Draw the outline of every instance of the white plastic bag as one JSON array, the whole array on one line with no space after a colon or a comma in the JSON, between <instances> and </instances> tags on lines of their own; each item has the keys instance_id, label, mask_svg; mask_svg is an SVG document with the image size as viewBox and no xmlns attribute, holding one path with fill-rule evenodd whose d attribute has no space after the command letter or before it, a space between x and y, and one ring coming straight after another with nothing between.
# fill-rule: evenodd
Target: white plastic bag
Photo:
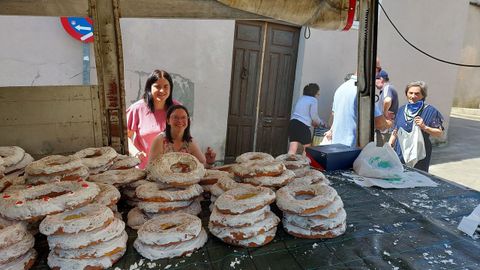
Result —
<instances>
[{"instance_id":1,"label":"white plastic bag","mask_svg":"<svg viewBox=\"0 0 480 270\"><path fill-rule=\"evenodd\" d=\"M363 149L353 164L353 168L356 173L361 176L373 178L392 179L400 179L403 175L403 166L398 156L391 146L387 143L382 147L377 147L375 142L369 142Z\"/></svg>"},{"instance_id":2,"label":"white plastic bag","mask_svg":"<svg viewBox=\"0 0 480 270\"><path fill-rule=\"evenodd\" d=\"M420 128L418 125L414 124L410 133L405 131L401 126L398 131L398 139L404 160L407 166L414 167L416 163L426 157L426 153L424 139Z\"/></svg>"}]
</instances>

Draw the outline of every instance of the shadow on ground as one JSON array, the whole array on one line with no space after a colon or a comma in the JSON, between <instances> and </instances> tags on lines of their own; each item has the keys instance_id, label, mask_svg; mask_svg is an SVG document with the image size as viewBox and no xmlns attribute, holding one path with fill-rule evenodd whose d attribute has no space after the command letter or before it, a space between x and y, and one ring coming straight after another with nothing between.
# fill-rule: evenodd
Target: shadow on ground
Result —
<instances>
[{"instance_id":1,"label":"shadow on ground","mask_svg":"<svg viewBox=\"0 0 480 270\"><path fill-rule=\"evenodd\" d=\"M431 165L432 165L478 158L480 158L480 120L466 119L453 116L450 119L450 124L448 132L448 143L443 146L435 147L433 150Z\"/></svg>"}]
</instances>

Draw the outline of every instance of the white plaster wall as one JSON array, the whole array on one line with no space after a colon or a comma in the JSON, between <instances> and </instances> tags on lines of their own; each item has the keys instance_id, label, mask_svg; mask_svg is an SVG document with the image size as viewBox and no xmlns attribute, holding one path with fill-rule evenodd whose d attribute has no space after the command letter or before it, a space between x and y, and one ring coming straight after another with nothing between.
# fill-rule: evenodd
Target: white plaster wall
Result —
<instances>
[{"instance_id":1,"label":"white plaster wall","mask_svg":"<svg viewBox=\"0 0 480 270\"><path fill-rule=\"evenodd\" d=\"M194 107L192 127L192 134L199 142L202 149L206 150L207 145L213 147L219 159L223 158L225 145L228 114L232 58L235 22L231 20L181 20L147 19L122 19L121 24L125 69L126 105L129 106L139 95L139 91L143 91L145 78L153 69L163 69L191 80L194 84Z\"/></svg>"},{"instance_id":2,"label":"white plaster wall","mask_svg":"<svg viewBox=\"0 0 480 270\"><path fill-rule=\"evenodd\" d=\"M334 31L327 31L315 29L311 29L311 35L309 39L305 39L303 36L305 29L304 27L300 38L294 95L294 99L292 104L292 108L303 92L303 87L309 83L316 83L320 86L319 109L319 114L321 118L327 121L330 117L333 100L333 96L337 87L344 82L345 75L349 73L354 73L356 69L358 33L354 30L346 32Z\"/></svg>"},{"instance_id":3,"label":"white plaster wall","mask_svg":"<svg viewBox=\"0 0 480 270\"><path fill-rule=\"evenodd\" d=\"M83 59L83 54L82 43L69 36L62 26L59 17L10 16L0 16L0 86L78 85L82 85ZM96 84L96 73L94 59L94 50L91 42L90 47L91 70L90 74L91 84Z\"/></svg>"}]
</instances>

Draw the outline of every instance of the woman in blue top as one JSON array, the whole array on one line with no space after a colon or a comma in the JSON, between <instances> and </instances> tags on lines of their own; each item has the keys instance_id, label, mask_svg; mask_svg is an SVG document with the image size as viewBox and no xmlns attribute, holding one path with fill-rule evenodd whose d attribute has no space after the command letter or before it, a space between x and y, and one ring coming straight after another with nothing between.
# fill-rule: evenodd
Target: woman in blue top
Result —
<instances>
[{"instance_id":1,"label":"woman in blue top","mask_svg":"<svg viewBox=\"0 0 480 270\"><path fill-rule=\"evenodd\" d=\"M318 102L316 98L319 94L320 87L315 83L310 83L304 87L303 96L297 101L290 121L288 130L289 140L290 141L288 154L296 154L299 144L303 144L303 153L305 156L305 147L310 146L312 140L310 128L313 124L314 127L319 126L322 122L318 115Z\"/></svg>"},{"instance_id":2,"label":"woman in blue top","mask_svg":"<svg viewBox=\"0 0 480 270\"><path fill-rule=\"evenodd\" d=\"M399 128L403 128L406 132L412 132L414 122L421 130L425 144L426 156L425 158L417 162L414 168L428 172L431 158L432 149L432 145L430 140L430 136L437 137L442 137L444 129L443 124L443 117L437 109L430 105L425 103L425 100L427 96L427 86L425 82L421 81L410 82L406 87L405 92L408 101L409 102L398 110L392 135L389 141L390 145L394 146L395 150L404 164L405 164L400 146L397 140Z\"/></svg>"}]
</instances>

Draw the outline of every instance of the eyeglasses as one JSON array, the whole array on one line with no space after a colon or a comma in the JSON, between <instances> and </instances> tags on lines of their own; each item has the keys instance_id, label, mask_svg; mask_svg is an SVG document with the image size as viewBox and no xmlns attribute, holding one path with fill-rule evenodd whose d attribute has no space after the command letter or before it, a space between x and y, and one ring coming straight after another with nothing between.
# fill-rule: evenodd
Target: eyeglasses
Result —
<instances>
[{"instance_id":1,"label":"eyeglasses","mask_svg":"<svg viewBox=\"0 0 480 270\"><path fill-rule=\"evenodd\" d=\"M176 116L171 116L172 120L177 121L185 121L189 119L189 117L185 116L180 117Z\"/></svg>"}]
</instances>

